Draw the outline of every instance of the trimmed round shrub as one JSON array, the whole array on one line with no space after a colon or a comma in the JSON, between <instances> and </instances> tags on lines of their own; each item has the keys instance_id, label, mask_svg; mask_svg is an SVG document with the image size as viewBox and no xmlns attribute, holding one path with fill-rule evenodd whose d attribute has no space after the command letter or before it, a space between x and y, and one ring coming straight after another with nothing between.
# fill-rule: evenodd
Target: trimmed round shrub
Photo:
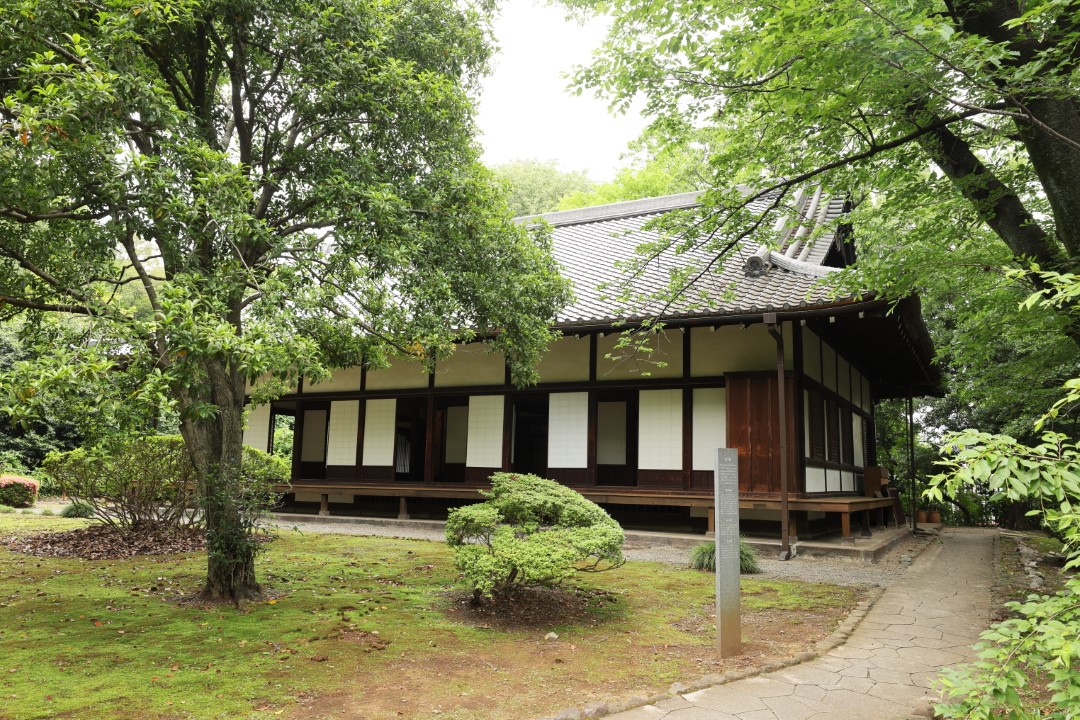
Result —
<instances>
[{"instance_id":1,"label":"trimmed round shrub","mask_svg":"<svg viewBox=\"0 0 1080 720\"><path fill-rule=\"evenodd\" d=\"M29 508L36 502L38 491L38 482L32 478L15 475L1 475L0 480L0 504L8 505L18 508Z\"/></svg>"},{"instance_id":2,"label":"trimmed round shrub","mask_svg":"<svg viewBox=\"0 0 1080 720\"><path fill-rule=\"evenodd\" d=\"M556 587L576 573L611 569L623 564L624 531L604 510L575 491L550 480L531 475L497 473L492 476L492 490L482 493L488 500L451 511L446 524L446 539L454 549L455 563L477 599L506 593L516 587Z\"/></svg>"},{"instance_id":3,"label":"trimmed round shrub","mask_svg":"<svg viewBox=\"0 0 1080 720\"><path fill-rule=\"evenodd\" d=\"M715 558L716 550L714 541L705 541L692 548L690 555L690 568L715 572ZM741 574L752 574L760 572L757 556L752 547L740 538L739 543L739 562Z\"/></svg>"}]
</instances>

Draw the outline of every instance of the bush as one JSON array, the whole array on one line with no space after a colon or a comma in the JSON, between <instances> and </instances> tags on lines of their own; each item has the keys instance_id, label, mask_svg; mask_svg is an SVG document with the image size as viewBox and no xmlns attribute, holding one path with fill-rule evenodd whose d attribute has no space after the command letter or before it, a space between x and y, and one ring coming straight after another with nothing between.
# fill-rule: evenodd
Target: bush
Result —
<instances>
[{"instance_id":1,"label":"bush","mask_svg":"<svg viewBox=\"0 0 1080 720\"><path fill-rule=\"evenodd\" d=\"M182 437L177 434L135 438L112 446L49 454L41 467L60 484L62 492L90 509L89 517L95 517L107 524L122 528L136 527L145 523L177 527L197 527L202 525L202 514L198 511L205 499ZM245 525L254 525L257 515L273 503L272 485L289 480L290 468L283 460L246 446L243 451L239 495L231 500L240 504Z\"/></svg>"},{"instance_id":2,"label":"bush","mask_svg":"<svg viewBox=\"0 0 1080 720\"><path fill-rule=\"evenodd\" d=\"M24 508L32 506L36 500L38 491L38 482L32 478L15 475L0 475L0 504Z\"/></svg>"},{"instance_id":3,"label":"bush","mask_svg":"<svg viewBox=\"0 0 1080 720\"><path fill-rule=\"evenodd\" d=\"M690 568L715 572L715 541L705 541L692 548L690 555ZM740 537L739 544L739 562L741 574L752 574L760 572L757 556L752 547Z\"/></svg>"},{"instance_id":4,"label":"bush","mask_svg":"<svg viewBox=\"0 0 1080 720\"><path fill-rule=\"evenodd\" d=\"M623 564L622 549L624 534L621 527L601 508L571 489L534 475L497 473L492 476L492 490L483 493L487 501L451 511L446 524L446 540L454 548L455 562L477 599L505 593L517 587L556 587L577 572L608 570Z\"/></svg>"},{"instance_id":5,"label":"bush","mask_svg":"<svg viewBox=\"0 0 1080 720\"><path fill-rule=\"evenodd\" d=\"M95 517L94 508L87 503L79 501L76 501L64 507L61 513L61 517L68 518L89 519Z\"/></svg>"}]
</instances>

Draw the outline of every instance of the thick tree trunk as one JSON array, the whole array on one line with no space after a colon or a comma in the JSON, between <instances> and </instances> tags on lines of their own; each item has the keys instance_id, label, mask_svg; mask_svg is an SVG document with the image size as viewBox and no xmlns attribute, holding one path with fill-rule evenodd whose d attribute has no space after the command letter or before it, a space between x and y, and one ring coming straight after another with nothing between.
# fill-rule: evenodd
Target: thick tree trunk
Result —
<instances>
[{"instance_id":1,"label":"thick tree trunk","mask_svg":"<svg viewBox=\"0 0 1080 720\"><path fill-rule=\"evenodd\" d=\"M188 417L181 422L181 430L202 486L208 551L207 580L202 594L209 600L239 603L261 596L261 589L255 577L254 562L256 547L249 522L250 517L243 506L240 478L242 451L244 379L240 374L229 370L223 362L211 359L201 363L207 379L206 386L199 389L200 401L216 407L216 415ZM181 404L191 406L195 398L190 397Z\"/></svg>"}]
</instances>

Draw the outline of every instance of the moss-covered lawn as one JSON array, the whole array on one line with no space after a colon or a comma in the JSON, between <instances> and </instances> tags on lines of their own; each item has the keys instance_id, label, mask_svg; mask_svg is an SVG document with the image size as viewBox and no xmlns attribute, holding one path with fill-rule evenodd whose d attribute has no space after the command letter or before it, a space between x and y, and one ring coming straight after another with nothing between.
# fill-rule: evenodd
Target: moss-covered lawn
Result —
<instances>
[{"instance_id":1,"label":"moss-covered lawn","mask_svg":"<svg viewBox=\"0 0 1080 720\"><path fill-rule=\"evenodd\" d=\"M39 718L275 718L280 717L429 718L524 718L541 716L589 697L626 697L716 669L705 611L712 599L712 575L650 563L631 563L615 571L584 577L581 587L603 591L574 625L504 630L456 619L455 574L447 547L431 542L282 532L259 560L259 577L274 598L243 609L197 607L178 602L198 589L206 559L199 554L98 561L29 557L0 549L0 719ZM791 649L754 636L759 626L805 643L831 628L858 599L850 588L744 579L744 632L749 656L764 656ZM0 538L18 532L70 529L85 522L24 515L0 515ZM559 634L557 642L543 640L549 630Z\"/></svg>"}]
</instances>

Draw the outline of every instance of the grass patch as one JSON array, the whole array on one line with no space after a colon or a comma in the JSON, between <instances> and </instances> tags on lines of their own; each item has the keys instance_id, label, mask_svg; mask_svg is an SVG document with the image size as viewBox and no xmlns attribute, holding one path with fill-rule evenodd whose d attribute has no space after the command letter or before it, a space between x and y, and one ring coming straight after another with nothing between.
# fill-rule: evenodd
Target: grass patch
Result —
<instances>
[{"instance_id":1,"label":"grass patch","mask_svg":"<svg viewBox=\"0 0 1080 720\"><path fill-rule=\"evenodd\" d=\"M1054 537L1039 533L1032 532L1026 534L1024 539L1025 543L1035 550L1042 553L1062 553L1064 547L1061 541Z\"/></svg>"},{"instance_id":2,"label":"grass patch","mask_svg":"<svg viewBox=\"0 0 1080 720\"><path fill-rule=\"evenodd\" d=\"M461 596L449 549L443 543L282 532L260 559L257 570L270 598L242 609L197 607L179 601L197 591L206 569L204 553L98 561L28 557L0 549L0 718L94 717L127 719L328 717L365 719L482 717L503 720L549 714L587 698L620 698L724 667L713 656L713 635L685 623L688 614L700 614L714 600L712 576L654 563L629 563L618 570L584 578L579 591L590 598L574 623L540 628L501 629L456 619ZM858 599L853 589L807 583L743 579L745 657L742 665L792 651L788 645L774 645L754 634L811 611L820 622L819 636L831 630ZM86 526L86 521L52 517L7 515L0 517L0 536ZM799 643L812 644L818 636L799 630ZM560 635L554 643L543 639L549 630Z\"/></svg>"}]
</instances>

